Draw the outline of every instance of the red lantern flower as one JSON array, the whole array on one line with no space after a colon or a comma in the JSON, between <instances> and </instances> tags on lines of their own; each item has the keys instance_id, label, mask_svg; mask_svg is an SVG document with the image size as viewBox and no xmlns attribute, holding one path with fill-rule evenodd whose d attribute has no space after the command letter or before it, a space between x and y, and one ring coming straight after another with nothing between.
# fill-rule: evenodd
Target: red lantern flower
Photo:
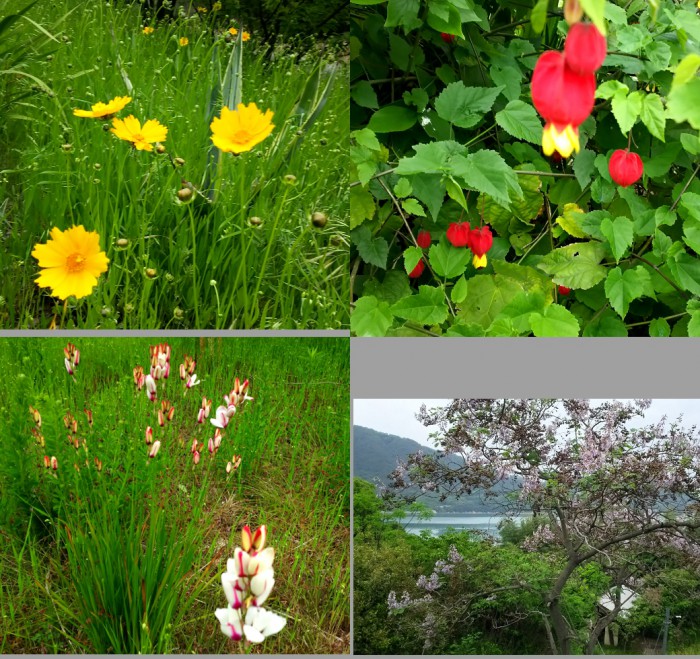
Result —
<instances>
[{"instance_id":1,"label":"red lantern flower","mask_svg":"<svg viewBox=\"0 0 700 659\"><path fill-rule=\"evenodd\" d=\"M614 182L621 186L626 187L634 183L641 178L643 171L643 164L639 155L628 150L619 149L614 152L610 158L609 163L609 173Z\"/></svg>"},{"instance_id":2,"label":"red lantern flower","mask_svg":"<svg viewBox=\"0 0 700 659\"><path fill-rule=\"evenodd\" d=\"M440 36L445 43L450 44L454 43L456 36L452 34L442 32Z\"/></svg>"},{"instance_id":3,"label":"red lantern flower","mask_svg":"<svg viewBox=\"0 0 700 659\"><path fill-rule=\"evenodd\" d=\"M606 40L596 26L590 23L575 23L570 29L565 40L564 51L566 66L576 73L583 75L595 73L602 64L606 56L607 45Z\"/></svg>"},{"instance_id":4,"label":"red lantern flower","mask_svg":"<svg viewBox=\"0 0 700 659\"><path fill-rule=\"evenodd\" d=\"M417 264L413 270L408 274L409 278L416 278L420 277L424 270L425 266L423 259L421 259Z\"/></svg>"},{"instance_id":5,"label":"red lantern flower","mask_svg":"<svg viewBox=\"0 0 700 659\"><path fill-rule=\"evenodd\" d=\"M539 57L532 76L531 91L534 106L545 120L563 127L569 125L577 127L589 116L593 108L596 86L595 74L580 75L568 67L563 53L556 51L547 51Z\"/></svg>"},{"instance_id":6,"label":"red lantern flower","mask_svg":"<svg viewBox=\"0 0 700 659\"><path fill-rule=\"evenodd\" d=\"M564 296L568 296L570 294L571 290L570 288L562 285L558 285L558 291L560 295Z\"/></svg>"},{"instance_id":7,"label":"red lantern flower","mask_svg":"<svg viewBox=\"0 0 700 659\"><path fill-rule=\"evenodd\" d=\"M489 251L493 243L493 237L489 226L485 225L479 229L474 229L469 232L469 240L468 245L474 255L473 264L475 268L485 267L487 263L486 253Z\"/></svg>"},{"instance_id":8,"label":"red lantern flower","mask_svg":"<svg viewBox=\"0 0 700 659\"><path fill-rule=\"evenodd\" d=\"M463 247L468 245L469 241L469 236L470 226L468 222L462 223L451 223L446 233L446 237L451 244L456 247Z\"/></svg>"},{"instance_id":9,"label":"red lantern flower","mask_svg":"<svg viewBox=\"0 0 700 659\"><path fill-rule=\"evenodd\" d=\"M426 249L430 247L431 243L431 236L429 232L425 231L420 231L416 237L416 243L420 248Z\"/></svg>"}]
</instances>

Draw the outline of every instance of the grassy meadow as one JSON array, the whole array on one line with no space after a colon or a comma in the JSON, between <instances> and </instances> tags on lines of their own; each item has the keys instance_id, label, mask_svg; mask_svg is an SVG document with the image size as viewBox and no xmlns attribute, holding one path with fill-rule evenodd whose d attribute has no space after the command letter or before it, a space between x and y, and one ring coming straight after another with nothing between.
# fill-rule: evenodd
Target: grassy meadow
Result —
<instances>
[{"instance_id":1,"label":"grassy meadow","mask_svg":"<svg viewBox=\"0 0 700 659\"><path fill-rule=\"evenodd\" d=\"M348 77L343 48L299 34L299 43L269 45L222 10L181 16L173 20L155 20L133 3L80 0L38 0L25 14L0 26L0 218L2 225L0 256L0 326L8 328L189 328L342 329L348 326L349 273L347 156L349 124ZM32 249L48 240L51 228L65 230L76 225L96 233L110 263L89 296L60 299L35 283L39 268ZM234 110L241 103L273 112L271 135L240 154L222 152L212 145L210 125L226 105ZM154 119L167 128L163 152L139 150L110 132L112 118L78 117L72 111L126 96L133 100L115 114L118 121L133 115L142 123ZM19 13L31 0L0 0L0 19Z\"/></svg>"},{"instance_id":2,"label":"grassy meadow","mask_svg":"<svg viewBox=\"0 0 700 659\"><path fill-rule=\"evenodd\" d=\"M348 653L349 649L349 342L341 338L179 338L169 341L172 369L168 378L156 379L156 401L148 399L148 384L139 390L132 370L139 365L150 373L149 340L138 338L79 338L72 341L80 352L79 364L64 366L65 339L0 339L0 409L5 420L4 448L0 457L0 653ZM220 579L246 525L268 527L267 546L274 548L275 585L264 607L288 619L285 628L259 645L233 642L222 634L214 610L227 604ZM222 434L220 447L209 453L215 411L235 385L235 378L249 378L248 400L241 401ZM195 360L198 384L188 389L178 370L186 355ZM210 418L197 423L203 396L212 401ZM161 427L158 411L167 410Z\"/></svg>"}]
</instances>

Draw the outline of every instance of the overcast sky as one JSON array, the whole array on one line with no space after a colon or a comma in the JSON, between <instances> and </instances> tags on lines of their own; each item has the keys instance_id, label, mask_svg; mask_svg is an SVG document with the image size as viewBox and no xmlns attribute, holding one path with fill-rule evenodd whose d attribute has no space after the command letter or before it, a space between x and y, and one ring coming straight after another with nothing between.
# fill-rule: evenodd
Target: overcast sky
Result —
<instances>
[{"instance_id":1,"label":"overcast sky","mask_svg":"<svg viewBox=\"0 0 700 659\"><path fill-rule=\"evenodd\" d=\"M431 445L427 438L436 428L427 428L414 418L423 403L429 408L447 404L449 399L355 399L353 405L353 423L379 431L412 439L427 446ZM645 420L652 424L666 414L670 420L674 420L682 414L685 427L696 425L700 428L700 400L655 399L645 415Z\"/></svg>"}]
</instances>

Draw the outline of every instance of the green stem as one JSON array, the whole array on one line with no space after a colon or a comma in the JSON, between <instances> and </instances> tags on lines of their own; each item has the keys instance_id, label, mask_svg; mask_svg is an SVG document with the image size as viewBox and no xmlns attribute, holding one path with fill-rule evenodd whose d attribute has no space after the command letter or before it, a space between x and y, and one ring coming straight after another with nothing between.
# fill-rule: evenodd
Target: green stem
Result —
<instances>
[{"instance_id":1,"label":"green stem","mask_svg":"<svg viewBox=\"0 0 700 659\"><path fill-rule=\"evenodd\" d=\"M196 230L194 216L191 203L188 208L189 212L192 243L192 256L193 270L192 274L194 297L194 306L196 326L197 328L201 328L199 316L199 299L197 280L197 269L196 246Z\"/></svg>"}]
</instances>

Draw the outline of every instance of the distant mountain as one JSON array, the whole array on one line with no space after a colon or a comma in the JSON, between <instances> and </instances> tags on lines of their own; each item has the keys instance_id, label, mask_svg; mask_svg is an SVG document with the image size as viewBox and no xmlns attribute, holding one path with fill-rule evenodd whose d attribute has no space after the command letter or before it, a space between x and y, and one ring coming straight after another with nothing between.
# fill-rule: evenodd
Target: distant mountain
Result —
<instances>
[{"instance_id":1,"label":"distant mountain","mask_svg":"<svg viewBox=\"0 0 700 659\"><path fill-rule=\"evenodd\" d=\"M388 476L396 467L399 461L404 461L411 454L420 450L427 455L437 452L411 439L381 432L355 424L353 433L354 475L370 482L388 484ZM420 500L438 513L500 512L505 497L501 495L486 499L482 490L475 490L471 495L459 497L450 496L443 503L439 499L439 494L427 493L421 495ZM505 483L503 488L495 488L505 490Z\"/></svg>"}]
</instances>

